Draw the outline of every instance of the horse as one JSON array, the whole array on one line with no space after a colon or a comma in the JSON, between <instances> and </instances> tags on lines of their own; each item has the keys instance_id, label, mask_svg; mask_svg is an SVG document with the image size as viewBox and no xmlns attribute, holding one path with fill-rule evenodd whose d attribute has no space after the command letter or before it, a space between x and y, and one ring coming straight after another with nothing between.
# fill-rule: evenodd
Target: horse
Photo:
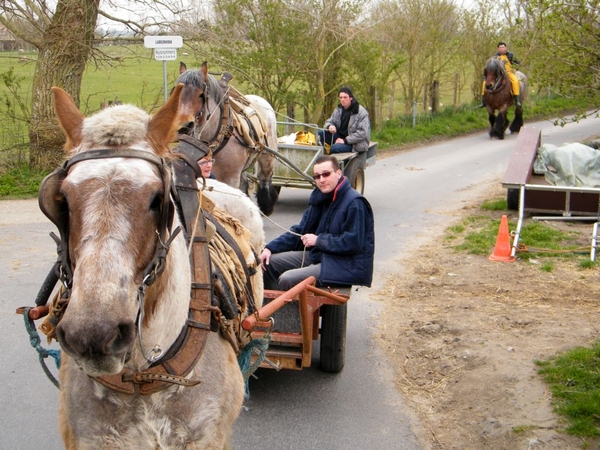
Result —
<instances>
[{"instance_id":1,"label":"horse","mask_svg":"<svg viewBox=\"0 0 600 450\"><path fill-rule=\"evenodd\" d=\"M231 283L224 286L220 262L227 266L231 261L220 260L213 244L221 233L219 224L208 225L219 209L208 203L195 189L193 195L203 207L193 211L190 228L184 227L189 218L182 211L178 172L173 173L176 156L169 148L177 130L189 118L180 109L181 84L153 117L133 105L111 106L86 119L68 94L59 88L52 88L56 115L66 137L67 162L43 181L39 196L40 208L60 230L59 260L63 293L52 307L55 337L61 345L59 427L66 448L207 449L230 448L232 427L241 410L245 386L231 337L231 323L222 306L214 304L220 290L234 292ZM256 261L256 256L249 253L248 247L239 246L244 258ZM238 304L238 317L248 313L248 305ZM234 286L236 294L247 289ZM188 186L181 193L192 191Z\"/></svg>"},{"instance_id":2,"label":"horse","mask_svg":"<svg viewBox=\"0 0 600 450\"><path fill-rule=\"evenodd\" d=\"M182 61L180 67L180 74L176 82L194 88L190 95L181 95L182 107L196 119L182 127L180 133L190 135L203 142L211 149L215 162L213 172L217 179L233 187L248 193L248 186L245 171L256 164L258 183L256 198L261 211L267 216L272 214L279 192L272 184L275 157L273 153L277 148L276 114L271 105L263 98L255 95L242 95L234 88L228 85L231 75L225 72L219 81L208 73L207 62L202 63L201 69L188 69Z\"/></svg>"},{"instance_id":3,"label":"horse","mask_svg":"<svg viewBox=\"0 0 600 450\"><path fill-rule=\"evenodd\" d=\"M495 58L491 58L487 62L483 71L483 76L485 83L484 103L487 109L489 122L491 127L489 134L491 138L504 139L505 130L509 127L509 121L507 117L508 108L514 104L514 100L511 91L511 84L504 66L503 62ZM523 110L522 106L515 106L515 116L510 126L510 131L514 133L518 133L523 125ZM521 72L517 70L517 76L520 86L521 100L525 101L527 90L527 83L526 76ZM499 115L494 115L497 110Z\"/></svg>"}]
</instances>

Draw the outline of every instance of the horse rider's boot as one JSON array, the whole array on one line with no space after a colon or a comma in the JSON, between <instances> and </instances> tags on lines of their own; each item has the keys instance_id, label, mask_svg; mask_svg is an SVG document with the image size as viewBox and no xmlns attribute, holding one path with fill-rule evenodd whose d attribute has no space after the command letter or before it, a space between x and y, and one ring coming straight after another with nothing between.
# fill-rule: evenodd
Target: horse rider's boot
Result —
<instances>
[{"instance_id":1,"label":"horse rider's boot","mask_svg":"<svg viewBox=\"0 0 600 450\"><path fill-rule=\"evenodd\" d=\"M516 107L522 107L521 98L520 100L520 95L515 95L513 96L515 103Z\"/></svg>"},{"instance_id":2,"label":"horse rider's boot","mask_svg":"<svg viewBox=\"0 0 600 450\"><path fill-rule=\"evenodd\" d=\"M485 100L484 101L484 97L482 94L481 103L481 104L476 107L478 108L482 108L486 107Z\"/></svg>"}]
</instances>

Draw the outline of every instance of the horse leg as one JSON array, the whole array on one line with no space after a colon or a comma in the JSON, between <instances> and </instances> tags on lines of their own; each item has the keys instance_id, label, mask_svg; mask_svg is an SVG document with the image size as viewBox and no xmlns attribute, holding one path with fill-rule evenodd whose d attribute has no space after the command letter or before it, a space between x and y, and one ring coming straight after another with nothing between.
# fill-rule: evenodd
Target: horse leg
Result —
<instances>
[{"instance_id":1,"label":"horse leg","mask_svg":"<svg viewBox=\"0 0 600 450\"><path fill-rule=\"evenodd\" d=\"M507 122L506 111L499 111L494 128L493 133L499 140L503 140L508 123Z\"/></svg>"},{"instance_id":2,"label":"horse leg","mask_svg":"<svg viewBox=\"0 0 600 450\"><path fill-rule=\"evenodd\" d=\"M275 204L278 198L279 192L273 185L272 182L273 172L275 164L275 156L268 152L262 151L257 160L258 178L258 186L256 194L257 203L261 211L267 216L271 215L273 212Z\"/></svg>"},{"instance_id":3,"label":"horse leg","mask_svg":"<svg viewBox=\"0 0 600 450\"><path fill-rule=\"evenodd\" d=\"M490 124L490 128L489 135L492 139L495 135L495 125L497 121L497 117L495 115L493 109L491 112L488 108L488 119Z\"/></svg>"},{"instance_id":4,"label":"horse leg","mask_svg":"<svg viewBox=\"0 0 600 450\"><path fill-rule=\"evenodd\" d=\"M516 107L515 110L515 116L512 123L511 122L510 129L511 133L518 133L522 127L524 122L523 121L523 108L521 107Z\"/></svg>"}]
</instances>

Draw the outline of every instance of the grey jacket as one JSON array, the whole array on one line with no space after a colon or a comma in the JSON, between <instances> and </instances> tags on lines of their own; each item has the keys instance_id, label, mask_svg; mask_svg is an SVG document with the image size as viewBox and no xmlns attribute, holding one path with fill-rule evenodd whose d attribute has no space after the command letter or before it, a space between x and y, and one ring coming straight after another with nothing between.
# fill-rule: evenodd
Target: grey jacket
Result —
<instances>
[{"instance_id":1,"label":"grey jacket","mask_svg":"<svg viewBox=\"0 0 600 450\"><path fill-rule=\"evenodd\" d=\"M353 145L353 150L357 152L364 152L368 150L370 139L370 122L368 113L366 109L359 105L358 112L351 115L348 126L348 135L346 139L347 144ZM341 124L342 107L340 104L333 112L330 118L325 123L324 128L327 129L331 124L339 128Z\"/></svg>"}]
</instances>

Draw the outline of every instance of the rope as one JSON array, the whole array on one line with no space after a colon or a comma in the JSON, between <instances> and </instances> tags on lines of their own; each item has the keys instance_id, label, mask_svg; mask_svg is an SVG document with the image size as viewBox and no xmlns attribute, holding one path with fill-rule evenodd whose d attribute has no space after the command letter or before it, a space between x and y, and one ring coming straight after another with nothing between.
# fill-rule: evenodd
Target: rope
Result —
<instances>
[{"instance_id":1,"label":"rope","mask_svg":"<svg viewBox=\"0 0 600 450\"><path fill-rule=\"evenodd\" d=\"M259 211L262 216L271 222L271 223L285 231L293 235L300 237L302 237L302 234L294 232L290 230L285 228L274 221L269 217L265 215L262 211ZM305 246L304 245L303 252L301 265L300 268L304 267L304 263L306 258L307 247Z\"/></svg>"},{"instance_id":2,"label":"rope","mask_svg":"<svg viewBox=\"0 0 600 450\"><path fill-rule=\"evenodd\" d=\"M245 387L245 392L244 396L247 400L250 396L249 389L249 384L248 382L251 375L258 369L260 365L265 359L271 336L270 331L267 331L262 338L253 339L243 348L239 357L238 358L238 363L243 375ZM257 356L255 362L251 364L251 354L254 352Z\"/></svg>"},{"instance_id":3,"label":"rope","mask_svg":"<svg viewBox=\"0 0 600 450\"><path fill-rule=\"evenodd\" d=\"M564 250L558 249L549 249L545 248L529 247L523 243L519 243L517 247L517 252L525 252L542 253L557 254L580 253L589 253L589 247L580 247L573 249Z\"/></svg>"},{"instance_id":4,"label":"rope","mask_svg":"<svg viewBox=\"0 0 600 450\"><path fill-rule=\"evenodd\" d=\"M60 369L60 350L44 349L40 344L40 337L36 329L33 321L29 317L29 312L31 308L28 308L24 310L23 314L25 326L28 332L30 340L30 344L37 350L40 363L49 380L59 389L59 383L47 367L44 359L51 355L54 358L57 369Z\"/></svg>"}]
</instances>

